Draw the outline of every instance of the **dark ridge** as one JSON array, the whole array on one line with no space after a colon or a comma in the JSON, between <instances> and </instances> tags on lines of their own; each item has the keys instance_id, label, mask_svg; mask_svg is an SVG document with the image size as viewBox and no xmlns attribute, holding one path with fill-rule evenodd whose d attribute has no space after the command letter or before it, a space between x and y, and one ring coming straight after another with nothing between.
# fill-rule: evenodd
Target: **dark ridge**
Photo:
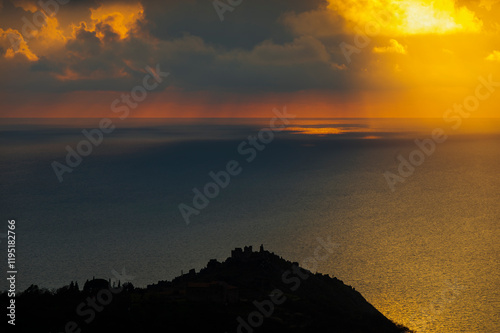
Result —
<instances>
[{"instance_id":1,"label":"dark ridge","mask_svg":"<svg viewBox=\"0 0 500 333\"><path fill-rule=\"evenodd\" d=\"M22 331L78 333L83 332L191 332L236 332L240 333L289 332L390 333L412 332L407 328L392 322L366 301L360 293L336 278L318 273L314 274L266 250L261 246L260 251L254 253L251 247L233 250L231 257L222 262L213 259L198 274L193 270L170 281L160 281L145 288L134 288L133 284L94 279L86 282L82 290L74 283L52 292L32 286L16 298L17 328ZM8 294L3 292L0 296L5 303Z\"/></svg>"}]
</instances>

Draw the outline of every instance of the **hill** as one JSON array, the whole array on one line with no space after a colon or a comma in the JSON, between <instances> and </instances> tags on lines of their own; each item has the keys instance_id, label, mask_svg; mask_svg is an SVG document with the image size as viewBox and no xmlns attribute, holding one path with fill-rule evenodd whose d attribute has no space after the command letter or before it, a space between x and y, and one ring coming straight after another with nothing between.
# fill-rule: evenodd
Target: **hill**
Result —
<instances>
[{"instance_id":1,"label":"hill","mask_svg":"<svg viewBox=\"0 0 500 333\"><path fill-rule=\"evenodd\" d=\"M95 279L86 282L82 290L74 282L52 293L32 286L16 298L19 316L16 327L22 331L77 333L84 332L221 332L255 333L274 332L402 333L411 331L392 322L366 301L360 293L336 278L302 269L297 265L261 248L257 253L250 247L232 250L232 255L223 262L211 260L206 267L197 273L193 270L170 281L161 281L143 288L135 288L129 283L111 285L110 281ZM0 298L6 300L7 296L5 292Z\"/></svg>"}]
</instances>

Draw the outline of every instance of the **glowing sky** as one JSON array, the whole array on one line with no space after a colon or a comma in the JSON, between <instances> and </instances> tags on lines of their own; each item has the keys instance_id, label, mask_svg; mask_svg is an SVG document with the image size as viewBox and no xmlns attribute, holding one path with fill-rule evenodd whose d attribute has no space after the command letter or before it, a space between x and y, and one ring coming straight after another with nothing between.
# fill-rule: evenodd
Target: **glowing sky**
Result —
<instances>
[{"instance_id":1,"label":"glowing sky","mask_svg":"<svg viewBox=\"0 0 500 333\"><path fill-rule=\"evenodd\" d=\"M68 1L54 9L55 0L41 1L47 5L42 9L36 0L0 1L0 117L93 117L112 116L111 105L114 100L142 83L147 66L157 66L171 75L133 111L132 117L268 117L274 107L285 105L299 117L441 117L448 108L474 93L480 75L500 82L500 0L328 0L259 0L245 1L225 13L222 23L211 1L201 0L175 1ZM499 117L500 89L483 102L472 117Z\"/></svg>"}]
</instances>

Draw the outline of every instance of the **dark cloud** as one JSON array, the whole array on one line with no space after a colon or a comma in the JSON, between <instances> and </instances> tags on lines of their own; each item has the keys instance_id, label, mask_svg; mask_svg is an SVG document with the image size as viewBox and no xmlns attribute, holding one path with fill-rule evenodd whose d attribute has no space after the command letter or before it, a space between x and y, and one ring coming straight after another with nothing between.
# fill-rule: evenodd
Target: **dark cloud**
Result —
<instances>
[{"instance_id":1,"label":"dark cloud","mask_svg":"<svg viewBox=\"0 0 500 333\"><path fill-rule=\"evenodd\" d=\"M205 88L244 92L269 91L294 91L307 89L330 88L343 84L343 71L336 67L330 60L330 56L323 44L319 41L311 37L302 37L285 44L276 44L268 40L249 51L234 50L228 51L221 51L214 47L207 45L201 38L187 35L183 38L161 44L161 58L165 67L169 68L173 74L171 79L174 84L190 90L200 90Z\"/></svg>"},{"instance_id":2,"label":"dark cloud","mask_svg":"<svg viewBox=\"0 0 500 333\"><path fill-rule=\"evenodd\" d=\"M212 1L203 0L173 1L142 1L144 16L129 33L128 38L122 38L113 27L113 17L107 17L96 23L92 30L80 21L90 21L91 10L99 7L103 1L72 1L60 7L56 17L62 27L76 26L62 48L47 54L41 54L36 62L26 60L18 64L26 77L23 82L14 79L0 84L3 89L26 89L56 91L81 90L129 90L143 78L145 65L154 66L159 63L163 69L171 72L169 84L184 90L205 90L243 92L272 91L281 92L314 89L345 89L349 84L346 67L342 66L344 60L338 49L339 39L334 36L318 36L316 21L326 25L333 30L340 29L342 22L338 17L327 17L323 11L326 4L324 0L305 1L301 0L244 1L231 12L225 12L224 21L220 21ZM31 13L15 7L7 0L0 12L0 17L15 15L18 25L4 26L19 29L19 18ZM16 77L11 68L4 64L7 76ZM138 1L121 1L116 3L134 3ZM10 60L2 59L2 63Z\"/></svg>"},{"instance_id":3,"label":"dark cloud","mask_svg":"<svg viewBox=\"0 0 500 333\"><path fill-rule=\"evenodd\" d=\"M34 20L34 14L20 7L16 7L12 1L4 1L3 6L0 10L0 28L6 30L10 28L17 30L22 33L27 32L28 33L36 29L45 24L45 20L43 16L37 15ZM23 32L23 28L25 28L24 32Z\"/></svg>"},{"instance_id":4,"label":"dark cloud","mask_svg":"<svg viewBox=\"0 0 500 333\"><path fill-rule=\"evenodd\" d=\"M208 43L215 44L228 48L243 48L248 50L266 40L271 39L277 42L284 42L291 41L293 37L285 26L278 21L284 13L300 13L326 6L326 0L310 0L306 1L300 0L243 0L240 5L236 6L232 12L228 11L224 12L224 21L221 22L211 0L194 0L182 1L171 0L169 1L144 1L143 5L148 23L148 27L154 37L164 40L169 40L181 37L185 33L198 36Z\"/></svg>"},{"instance_id":5,"label":"dark cloud","mask_svg":"<svg viewBox=\"0 0 500 333\"><path fill-rule=\"evenodd\" d=\"M67 50L78 54L79 57L85 57L85 58L98 56L100 54L102 46L101 40L98 38L96 32L88 31L86 30L86 26L82 24L75 34L75 38L69 41L66 45Z\"/></svg>"}]
</instances>

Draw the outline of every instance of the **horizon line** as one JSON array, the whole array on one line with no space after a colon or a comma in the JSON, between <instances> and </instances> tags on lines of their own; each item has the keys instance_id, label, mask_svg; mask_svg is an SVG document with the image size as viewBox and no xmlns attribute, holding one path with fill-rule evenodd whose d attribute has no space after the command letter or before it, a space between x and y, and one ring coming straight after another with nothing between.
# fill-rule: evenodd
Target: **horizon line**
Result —
<instances>
[{"instance_id":1,"label":"horizon line","mask_svg":"<svg viewBox=\"0 0 500 333\"><path fill-rule=\"evenodd\" d=\"M292 120L301 119L442 119L442 117L296 117ZM268 119L268 117L128 117L125 119ZM8 117L10 116L4 117L0 116L0 119L101 119L105 118L114 119L121 119L118 117ZM469 117L468 119L500 119L500 117Z\"/></svg>"}]
</instances>

